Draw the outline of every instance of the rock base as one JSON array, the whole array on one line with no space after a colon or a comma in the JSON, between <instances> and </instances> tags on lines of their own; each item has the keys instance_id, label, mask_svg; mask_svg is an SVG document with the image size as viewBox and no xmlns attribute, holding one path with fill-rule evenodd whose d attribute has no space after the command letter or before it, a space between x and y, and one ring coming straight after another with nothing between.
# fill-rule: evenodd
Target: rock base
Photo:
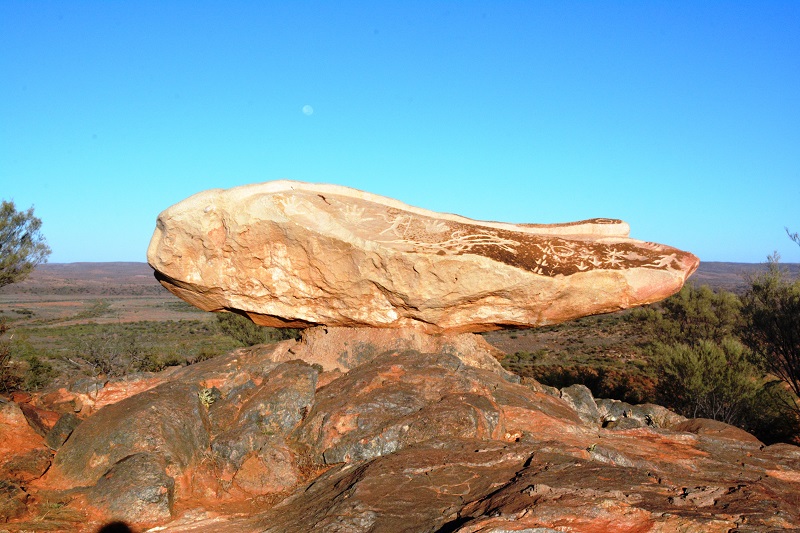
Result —
<instances>
[{"instance_id":1,"label":"rock base","mask_svg":"<svg viewBox=\"0 0 800 533\"><path fill-rule=\"evenodd\" d=\"M594 399L585 387L569 387L559 391L510 381L479 338L408 336L384 339L381 334L331 329L307 332L306 339L244 349L194 365L140 378L146 389L130 388L132 394L83 417L55 452L29 427L18 405L0 402L0 428L20 446L1 457L0 511L10 530L35 529L36 501L53 494L79 520L60 524L58 531L96 531L104 524L119 520L138 530L154 526L165 532L309 532L313 531L502 533L511 531L630 532L711 531L790 531L800 528L800 448L788 445L764 446L750 435L715 421L686 420L660 407ZM65 389L29 399L31 408L54 411L77 405Z\"/></svg>"}]
</instances>

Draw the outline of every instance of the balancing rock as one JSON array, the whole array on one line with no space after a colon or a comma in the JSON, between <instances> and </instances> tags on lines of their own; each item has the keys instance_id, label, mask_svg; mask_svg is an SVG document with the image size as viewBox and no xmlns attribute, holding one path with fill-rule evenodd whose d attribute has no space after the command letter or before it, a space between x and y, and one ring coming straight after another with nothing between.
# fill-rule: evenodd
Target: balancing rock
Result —
<instances>
[{"instance_id":1,"label":"balancing rock","mask_svg":"<svg viewBox=\"0 0 800 533\"><path fill-rule=\"evenodd\" d=\"M598 219L562 224L517 224L479 221L409 206L398 201L341 186L287 181L276 181L221 190L215 189L196 194L160 213L148 251L148 261L162 285L185 301L207 311L230 311L248 315L256 324L278 327L338 326L345 327L414 328L428 333L488 331L505 327L534 327L654 302L676 293L700 262L694 255L668 246L630 239L628 225L620 220Z\"/></svg>"}]
</instances>

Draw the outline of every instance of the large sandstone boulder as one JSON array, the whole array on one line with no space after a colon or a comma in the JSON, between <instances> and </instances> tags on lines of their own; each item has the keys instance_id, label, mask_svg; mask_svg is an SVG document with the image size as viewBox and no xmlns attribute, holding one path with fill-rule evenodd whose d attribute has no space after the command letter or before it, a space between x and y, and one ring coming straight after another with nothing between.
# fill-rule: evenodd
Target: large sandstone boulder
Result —
<instances>
[{"instance_id":1,"label":"large sandstone boulder","mask_svg":"<svg viewBox=\"0 0 800 533\"><path fill-rule=\"evenodd\" d=\"M484 222L412 207L395 200L339 186L278 181L226 189L200 192L160 213L147 257L162 285L201 310L242 312L260 325L281 327L306 327L316 325L351 327L414 328L430 333L484 331L510 326L538 326L653 302L675 293L698 265L697 257L671 247L627 238L629 227L623 221L604 219L549 225Z\"/></svg>"}]
</instances>

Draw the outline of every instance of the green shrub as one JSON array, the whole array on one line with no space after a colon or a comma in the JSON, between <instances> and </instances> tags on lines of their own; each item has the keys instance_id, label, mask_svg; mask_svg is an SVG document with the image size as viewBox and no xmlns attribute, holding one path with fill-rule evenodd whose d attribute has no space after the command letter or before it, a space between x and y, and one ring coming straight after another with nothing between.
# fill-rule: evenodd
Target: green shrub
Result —
<instances>
[{"instance_id":1,"label":"green shrub","mask_svg":"<svg viewBox=\"0 0 800 533\"><path fill-rule=\"evenodd\" d=\"M196 354L188 361L190 365L191 364L198 362L204 361L210 359L219 355L219 350L212 346L204 345L198 349Z\"/></svg>"},{"instance_id":2,"label":"green shrub","mask_svg":"<svg viewBox=\"0 0 800 533\"><path fill-rule=\"evenodd\" d=\"M15 333L14 337L0 344L0 359L6 359L1 362L2 386L4 390L9 391L17 389L31 391L38 390L51 383L57 373L50 361L50 354L45 350L38 349L31 344L25 334Z\"/></svg>"},{"instance_id":3,"label":"green shrub","mask_svg":"<svg viewBox=\"0 0 800 533\"><path fill-rule=\"evenodd\" d=\"M796 442L796 437L800 432L800 418L794 406L794 396L782 380L772 380L763 386L752 401L749 408L744 414L741 426L755 435L764 443L769 444L780 442Z\"/></svg>"},{"instance_id":4,"label":"green shrub","mask_svg":"<svg viewBox=\"0 0 800 533\"><path fill-rule=\"evenodd\" d=\"M629 319L639 323L648 335L665 344L683 343L689 345L694 345L704 340L710 340L716 343L721 343L723 339L737 335L744 321L741 312L742 302L735 294L724 290L714 291L705 285L698 288L692 285L685 285L681 291L657 305L636 309L629 315Z\"/></svg>"},{"instance_id":5,"label":"green shrub","mask_svg":"<svg viewBox=\"0 0 800 533\"><path fill-rule=\"evenodd\" d=\"M11 348L10 341L4 337L8 329L5 318L0 320L0 392L10 392L19 388L22 380L18 370L11 360Z\"/></svg>"},{"instance_id":6,"label":"green shrub","mask_svg":"<svg viewBox=\"0 0 800 533\"><path fill-rule=\"evenodd\" d=\"M762 379L757 367L750 361L747 349L735 339L728 337L719 344L708 340L701 340L695 346L682 343L672 345L660 344L655 346L656 366L659 377L657 389L659 402L688 417L709 418L740 426L747 417L749 409L762 387Z\"/></svg>"},{"instance_id":7,"label":"green shrub","mask_svg":"<svg viewBox=\"0 0 800 533\"><path fill-rule=\"evenodd\" d=\"M511 354L507 354L502 361L502 365L507 369L514 371L520 370L524 367L535 364L538 358L547 353L547 349L541 349L536 352L520 351Z\"/></svg>"},{"instance_id":8,"label":"green shrub","mask_svg":"<svg viewBox=\"0 0 800 533\"><path fill-rule=\"evenodd\" d=\"M131 367L131 371L148 372L159 372L171 366L184 366L189 363L186 359L174 352L159 355L154 353L149 353Z\"/></svg>"},{"instance_id":9,"label":"green shrub","mask_svg":"<svg viewBox=\"0 0 800 533\"><path fill-rule=\"evenodd\" d=\"M744 297L744 314L747 326L743 333L743 339L761 359L766 369L786 383L794 393L796 397L800 396L800 279L792 281L779 266L777 256L771 256L767 272L750 278L750 287ZM795 410L800 411L800 407L794 405Z\"/></svg>"},{"instance_id":10,"label":"green shrub","mask_svg":"<svg viewBox=\"0 0 800 533\"><path fill-rule=\"evenodd\" d=\"M121 334L117 331L111 330L106 330L94 334L82 335L74 339L71 357L72 360L84 363L88 368L91 375L104 375L108 377L119 377L133 371L137 371L143 363L151 354L145 352L139 344L136 336L132 334Z\"/></svg>"},{"instance_id":11,"label":"green shrub","mask_svg":"<svg viewBox=\"0 0 800 533\"><path fill-rule=\"evenodd\" d=\"M256 324L246 317L235 313L218 313L216 316L220 330L226 335L234 339L245 346L250 346L265 343L298 338L300 330L291 328L276 328L260 326Z\"/></svg>"},{"instance_id":12,"label":"green shrub","mask_svg":"<svg viewBox=\"0 0 800 533\"><path fill-rule=\"evenodd\" d=\"M772 261L767 273L751 278L749 291L741 299L732 293L722 290L715 292L706 286L699 287L685 286L679 293L656 305L633 311L628 317L653 339L644 349L654 358L658 376L657 401L686 416L711 418L742 427L766 442L789 441L798 431L798 411L792 391L800 393L800 384L792 385L792 376L800 377L800 282L790 283L778 269L776 261ZM764 374L767 370L783 380L784 384L773 382Z\"/></svg>"},{"instance_id":13,"label":"green shrub","mask_svg":"<svg viewBox=\"0 0 800 533\"><path fill-rule=\"evenodd\" d=\"M195 320L158 322L149 321L103 324L89 323L55 327L35 327L15 328L12 352L5 365L0 365L0 377L6 376L5 382L20 382L13 387L19 387L27 366L24 356L27 352L35 353L43 363L50 363L62 378L68 380L78 374L93 376L102 374L108 377L119 377L131 372L148 371L160 371L168 366L188 364L213 357L237 348L240 344L220 332L215 322L206 322Z\"/></svg>"},{"instance_id":14,"label":"green shrub","mask_svg":"<svg viewBox=\"0 0 800 533\"><path fill-rule=\"evenodd\" d=\"M611 398L634 404L653 402L655 398L655 381L651 378L637 372L631 372L600 366L574 365L569 366L553 365L531 366L523 375L533 378L545 385L561 388L576 384L582 384L589 388L595 398Z\"/></svg>"},{"instance_id":15,"label":"green shrub","mask_svg":"<svg viewBox=\"0 0 800 533\"><path fill-rule=\"evenodd\" d=\"M53 367L48 361L35 354L28 354L24 360L27 364L27 368L25 372L21 388L28 391L33 391L41 389L51 383L56 373Z\"/></svg>"}]
</instances>

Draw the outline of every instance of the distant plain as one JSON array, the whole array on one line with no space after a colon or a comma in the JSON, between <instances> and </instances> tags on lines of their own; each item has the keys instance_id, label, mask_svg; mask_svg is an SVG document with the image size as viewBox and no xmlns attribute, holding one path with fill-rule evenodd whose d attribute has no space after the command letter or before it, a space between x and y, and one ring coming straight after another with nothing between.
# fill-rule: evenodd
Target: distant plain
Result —
<instances>
[{"instance_id":1,"label":"distant plain","mask_svg":"<svg viewBox=\"0 0 800 533\"><path fill-rule=\"evenodd\" d=\"M88 323L118 323L142 321L196 320L211 320L213 315L190 306L167 291L154 278L152 269L147 263L131 262L108 262L104 263L57 263L40 265L29 278L21 282L0 288L0 311L8 319L26 326L49 326ZM698 285L708 284L711 288L740 292L746 288L746 276L764 270L764 264L714 262L703 262L688 282ZM800 264L784 264L792 276L800 275Z\"/></svg>"},{"instance_id":2,"label":"distant plain","mask_svg":"<svg viewBox=\"0 0 800 533\"><path fill-rule=\"evenodd\" d=\"M36 353L52 361L60 373L70 368L69 359L84 358L86 351L113 349L148 353L163 364L172 364L196 360L229 351L238 344L220 332L214 314L196 309L170 293L157 282L149 264L134 262L103 263L41 264L27 280L0 289L0 317L6 320L16 341L24 344L23 351ZM509 369L541 379L546 371L563 372L563 368L601 368L643 378L648 375L648 361L640 348L647 342L635 325L625 319L627 311L583 318L564 324L533 329L503 330L484 334L485 339L508 355L503 363ZM765 264L704 262L687 283L742 293L747 287L747 276L765 270ZM800 264L787 264L783 266L793 276L800 276Z\"/></svg>"}]
</instances>

